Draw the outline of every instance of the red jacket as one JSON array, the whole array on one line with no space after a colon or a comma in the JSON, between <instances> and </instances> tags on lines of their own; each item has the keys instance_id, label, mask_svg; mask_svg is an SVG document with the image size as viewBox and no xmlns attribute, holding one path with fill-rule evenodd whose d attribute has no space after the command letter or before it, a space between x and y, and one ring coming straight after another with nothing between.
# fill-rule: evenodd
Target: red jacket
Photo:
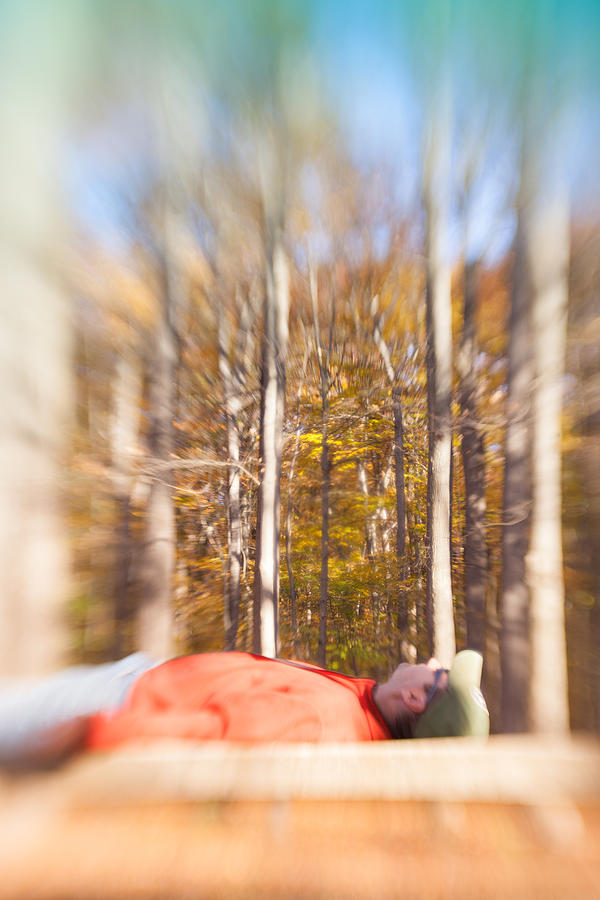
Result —
<instances>
[{"instance_id":1,"label":"red jacket","mask_svg":"<svg viewBox=\"0 0 600 900\"><path fill-rule=\"evenodd\" d=\"M89 748L107 748L132 740L164 737L185 738L195 740L225 740L241 742L364 741L390 739L390 733L371 696L375 680L347 676L302 663L290 663L245 653L237 652L194 655L177 658L147 671L134 683L123 706L116 713L93 716L86 743Z\"/></svg>"}]
</instances>

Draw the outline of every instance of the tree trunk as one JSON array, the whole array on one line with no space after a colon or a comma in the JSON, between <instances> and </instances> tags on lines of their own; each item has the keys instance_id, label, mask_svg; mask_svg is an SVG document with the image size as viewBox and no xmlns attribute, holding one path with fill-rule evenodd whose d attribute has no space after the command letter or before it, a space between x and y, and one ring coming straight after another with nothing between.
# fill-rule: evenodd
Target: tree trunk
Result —
<instances>
[{"instance_id":1,"label":"tree trunk","mask_svg":"<svg viewBox=\"0 0 600 900\"><path fill-rule=\"evenodd\" d=\"M378 500L376 512L376 519L379 524L381 537L379 545L383 554L387 555L390 551L390 538L389 540L391 525L388 509L385 503L385 497L391 482L392 469L394 454L393 449L382 468L377 480L377 492Z\"/></svg>"},{"instance_id":2,"label":"tree trunk","mask_svg":"<svg viewBox=\"0 0 600 900\"><path fill-rule=\"evenodd\" d=\"M73 68L75 46L85 46L80 16L69 22L63 4L39 6L34 20L16 8L5 10L5 27L10 20L10 39L4 42L0 65L0 122L2 133L0 176L0 269L2 273L0 362L0 674L37 675L55 670L66 663L69 643L64 615L70 591L69 538L64 517L62 491L66 445L71 429L73 408L71 314L57 274L67 245L57 173L73 85L80 75ZM60 42L48 37L61 34Z\"/></svg>"},{"instance_id":3,"label":"tree trunk","mask_svg":"<svg viewBox=\"0 0 600 900\"><path fill-rule=\"evenodd\" d=\"M122 348L117 359L113 393L113 407L111 423L111 450L114 492L117 508L115 579L113 591L114 625L113 655L115 659L121 658L127 651L125 632L132 612L130 598L131 571L133 556L133 540L131 532L131 494L133 481L132 462L132 450L137 440L141 390L141 382L139 370L131 350Z\"/></svg>"},{"instance_id":4,"label":"tree trunk","mask_svg":"<svg viewBox=\"0 0 600 900\"><path fill-rule=\"evenodd\" d=\"M534 370L532 397L533 426L532 453L532 480L533 496L530 549L526 561L530 599L531 655L530 704L530 729L538 733L560 734L569 731L569 719L562 555L561 488L561 418L568 290L569 240L569 217L566 190L562 191L559 180L539 186L529 225L528 246L532 285L532 323Z\"/></svg>"},{"instance_id":5,"label":"tree trunk","mask_svg":"<svg viewBox=\"0 0 600 900\"><path fill-rule=\"evenodd\" d=\"M229 617L229 631L226 635L226 649L231 650L235 649L239 624L239 617L241 594L242 540L240 505L240 473L239 469L240 449L236 407L240 410L235 400L229 407L227 432L228 436L228 447L229 459L232 463L228 471L228 593Z\"/></svg>"},{"instance_id":6,"label":"tree trunk","mask_svg":"<svg viewBox=\"0 0 600 900\"><path fill-rule=\"evenodd\" d=\"M307 344L304 356L301 378L297 390L297 404L294 447L290 464L288 483L288 491L285 526L286 565L287 569L290 597L290 614L293 644L296 656L300 656L300 645L298 635L297 597L293 571L291 551L292 545L293 491L293 482L296 462L300 444L301 428L301 399L309 353Z\"/></svg>"},{"instance_id":7,"label":"tree trunk","mask_svg":"<svg viewBox=\"0 0 600 900\"><path fill-rule=\"evenodd\" d=\"M401 389L396 380L392 392L393 413L394 421L394 463L397 527L396 546L399 579L398 610L397 620L399 636L398 647L399 660L406 662L414 662L416 658L416 611L414 602L409 599L406 585L409 569L407 555L407 509L405 479L404 434Z\"/></svg>"},{"instance_id":8,"label":"tree trunk","mask_svg":"<svg viewBox=\"0 0 600 900\"><path fill-rule=\"evenodd\" d=\"M294 578L291 554L292 540L292 514L293 510L290 493L286 512L285 533L285 545L286 565L288 577L290 600L290 620L294 650L295 654L298 655L300 651L298 636L297 597Z\"/></svg>"},{"instance_id":9,"label":"tree trunk","mask_svg":"<svg viewBox=\"0 0 600 900\"><path fill-rule=\"evenodd\" d=\"M320 580L319 627L318 656L318 664L325 668L326 662L328 604L329 525L330 466L328 438L328 400L324 395L322 405L322 422L321 467L321 557Z\"/></svg>"},{"instance_id":10,"label":"tree trunk","mask_svg":"<svg viewBox=\"0 0 600 900\"><path fill-rule=\"evenodd\" d=\"M400 386L395 382L392 389L392 403L394 423L394 465L397 523L396 550L402 577L404 573L406 549L406 506L404 464L404 437L401 390Z\"/></svg>"},{"instance_id":11,"label":"tree trunk","mask_svg":"<svg viewBox=\"0 0 600 900\"><path fill-rule=\"evenodd\" d=\"M376 316L374 332L375 341L381 354L392 390L392 406L394 425L394 467L397 529L396 534L396 552L398 569L399 585L397 604L398 656L403 661L413 661L417 651L413 643L416 637L414 621L411 626L409 614L409 603L405 588L405 582L407 574L406 546L407 530L407 511L405 482L404 437L402 402L402 390L399 381L399 371L394 371L388 346L383 338L380 319Z\"/></svg>"},{"instance_id":12,"label":"tree trunk","mask_svg":"<svg viewBox=\"0 0 600 900\"><path fill-rule=\"evenodd\" d=\"M465 524L464 547L466 622L468 647L485 652L486 594L487 572L485 466L485 457L483 431L477 417L477 382L475 369L478 352L475 319L476 293L476 264L466 263L465 270L463 328L458 363L460 378L461 433L462 437L461 451L465 481Z\"/></svg>"},{"instance_id":13,"label":"tree trunk","mask_svg":"<svg viewBox=\"0 0 600 900\"><path fill-rule=\"evenodd\" d=\"M505 469L503 498L501 628L502 712L502 729L508 732L525 732L528 726L528 701L530 676L529 661L529 597L525 577L525 558L527 553L531 499L530 444L530 394L531 372L529 310L529 283L527 268L524 224L521 212L518 223L509 326L509 348L506 408Z\"/></svg>"},{"instance_id":14,"label":"tree trunk","mask_svg":"<svg viewBox=\"0 0 600 900\"><path fill-rule=\"evenodd\" d=\"M169 466L173 441L172 425L174 413L174 382L177 353L177 343L173 324L171 264L168 260L163 263L163 280L149 381L149 405L151 424L148 448L153 472L145 518L145 540L142 563L141 584L137 622L137 648L159 658L168 657L171 653L171 635L172 623L171 594L175 555L175 527L172 480L173 472Z\"/></svg>"},{"instance_id":15,"label":"tree trunk","mask_svg":"<svg viewBox=\"0 0 600 900\"><path fill-rule=\"evenodd\" d=\"M427 600L430 649L443 665L450 665L455 653L455 641L451 577L449 524L450 506L452 354L450 271L444 256L443 242L446 229L447 203L447 179L442 167L442 157L449 152L449 135L439 126L432 138L431 155L425 184L427 223L427 277L426 281L427 335L428 430L429 448L427 500Z\"/></svg>"},{"instance_id":16,"label":"tree trunk","mask_svg":"<svg viewBox=\"0 0 600 900\"><path fill-rule=\"evenodd\" d=\"M242 543L242 574L243 596L245 603L245 617L242 609L240 610L242 622L245 618L245 627L238 643L239 649L246 650L252 648L253 623L254 608L250 601L247 579L248 563L250 556L251 512L254 507L254 498L252 485L242 493L240 503Z\"/></svg>"},{"instance_id":17,"label":"tree trunk","mask_svg":"<svg viewBox=\"0 0 600 900\"><path fill-rule=\"evenodd\" d=\"M367 473L366 461L364 457L357 461L357 471L359 486L364 499L365 531L365 547L364 556L367 559L372 561L377 551L377 540L376 519L370 507L370 494Z\"/></svg>"},{"instance_id":18,"label":"tree trunk","mask_svg":"<svg viewBox=\"0 0 600 900\"><path fill-rule=\"evenodd\" d=\"M331 360L335 314L334 304L332 295L328 345L323 347L321 340L318 311L318 285L316 271L309 265L309 283L312 306L315 343L319 375L319 388L321 400L321 550L319 617L318 661L321 666L326 666L328 604L329 530L329 499L331 460L328 440L329 414L329 393L331 386Z\"/></svg>"},{"instance_id":19,"label":"tree trunk","mask_svg":"<svg viewBox=\"0 0 600 900\"><path fill-rule=\"evenodd\" d=\"M221 304L217 301L219 371L220 371L226 420L228 462L230 463L227 473L227 563L226 586L224 601L225 650L235 650L239 620L241 585L242 540L240 501L240 473L239 469L240 453L239 418L241 403L239 379L235 377L229 358L230 347L229 332L226 316Z\"/></svg>"},{"instance_id":20,"label":"tree trunk","mask_svg":"<svg viewBox=\"0 0 600 900\"><path fill-rule=\"evenodd\" d=\"M258 510L254 599L254 630L253 643L254 651L270 657L277 656L277 632L279 577L280 486L283 416L285 397L285 360L287 349L289 298L289 281L287 260L279 235L273 245L268 258L264 313L262 353L260 448L260 485L258 491Z\"/></svg>"}]
</instances>

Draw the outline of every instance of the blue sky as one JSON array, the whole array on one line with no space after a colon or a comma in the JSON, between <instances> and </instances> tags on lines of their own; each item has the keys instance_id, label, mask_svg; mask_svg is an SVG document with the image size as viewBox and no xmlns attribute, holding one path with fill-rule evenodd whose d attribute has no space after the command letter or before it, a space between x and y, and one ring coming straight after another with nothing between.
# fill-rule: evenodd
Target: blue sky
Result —
<instances>
[{"instance_id":1,"label":"blue sky","mask_svg":"<svg viewBox=\"0 0 600 900\"><path fill-rule=\"evenodd\" d=\"M515 225L512 204L516 184L515 121L528 62L536 77L537 90L533 116L548 124L561 115L555 134L564 146L576 214L597 217L600 200L597 153L600 131L598 100L600 4L587 0L565 3L542 0L477 3L473 0L417 0L343 2L328 0L226 0L219 4L179 0L151 3L88 0L76 6L89 12L89 19L80 18L81 33L72 32L73 52L79 55L81 89L75 101L77 125L66 141L63 174L73 207L87 227L108 242L120 242L128 215L123 191L141 189L152 171L154 148L146 130L145 114L137 109L132 80L151 76L159 54L193 61L191 77L200 79L208 92L215 89L225 104L261 103L282 55L290 48L310 59L321 102L339 127L345 152L367 173L380 166L395 173L394 195L400 215L413 215L418 198L424 133L436 84L453 73L455 126L449 166L457 187L466 137L474 130L483 149L471 210L470 245L473 256L485 250L495 260L509 247ZM10 27L11 16L30 21L37 40L59 40L50 27L34 27L36 3L7 1L0 8L0 20ZM461 240L456 193L448 252L455 252ZM64 22L70 0L55 0L63 13L56 23ZM540 127L540 144L547 136Z\"/></svg>"}]
</instances>

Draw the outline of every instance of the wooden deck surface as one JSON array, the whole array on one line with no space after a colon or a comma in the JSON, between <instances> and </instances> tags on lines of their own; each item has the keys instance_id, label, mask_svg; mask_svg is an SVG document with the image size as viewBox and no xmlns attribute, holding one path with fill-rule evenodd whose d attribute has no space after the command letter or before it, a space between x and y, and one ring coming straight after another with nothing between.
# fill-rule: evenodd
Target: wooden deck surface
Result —
<instances>
[{"instance_id":1,"label":"wooden deck surface","mask_svg":"<svg viewBox=\"0 0 600 900\"><path fill-rule=\"evenodd\" d=\"M43 900L125 900L129 898L452 898L600 898L600 743L587 739L543 741L519 737L497 737L486 742L442 740L355 745L237 747L230 745L163 744L104 756L83 756L57 772L0 779L0 898Z\"/></svg>"}]
</instances>

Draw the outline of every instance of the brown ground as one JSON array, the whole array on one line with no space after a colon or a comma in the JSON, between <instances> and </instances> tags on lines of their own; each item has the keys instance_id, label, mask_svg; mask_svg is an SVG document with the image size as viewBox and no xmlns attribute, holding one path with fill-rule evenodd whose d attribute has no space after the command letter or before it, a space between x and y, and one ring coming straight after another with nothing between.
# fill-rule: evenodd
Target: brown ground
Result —
<instances>
[{"instance_id":1,"label":"brown ground","mask_svg":"<svg viewBox=\"0 0 600 900\"><path fill-rule=\"evenodd\" d=\"M0 899L5 900L185 900L221 898L399 898L403 900L512 898L561 898L600 898L600 804L542 807L476 803L435 803L400 801L248 801L137 805L71 809L42 809L32 796L15 806L0 835Z\"/></svg>"}]
</instances>

